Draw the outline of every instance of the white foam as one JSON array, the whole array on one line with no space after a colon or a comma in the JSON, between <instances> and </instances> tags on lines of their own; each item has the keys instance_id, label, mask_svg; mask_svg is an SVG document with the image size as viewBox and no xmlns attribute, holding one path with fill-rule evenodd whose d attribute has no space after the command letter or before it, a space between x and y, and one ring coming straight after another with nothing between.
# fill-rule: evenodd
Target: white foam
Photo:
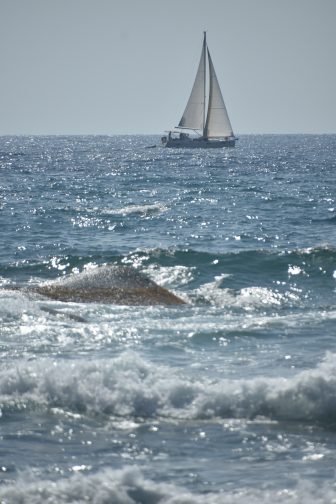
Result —
<instances>
[{"instance_id":1,"label":"white foam","mask_svg":"<svg viewBox=\"0 0 336 504\"><path fill-rule=\"evenodd\" d=\"M153 203L155 204L135 205L131 205L123 207L119 209L105 209L100 213L105 213L117 215L122 215L124 216L132 214L139 214L145 216L155 213L160 213L164 212L168 210L167 206L161 203Z\"/></svg>"},{"instance_id":2,"label":"white foam","mask_svg":"<svg viewBox=\"0 0 336 504\"><path fill-rule=\"evenodd\" d=\"M301 268L299 266L295 266L289 265L288 270L288 274L291 276L298 275L303 272Z\"/></svg>"},{"instance_id":3,"label":"white foam","mask_svg":"<svg viewBox=\"0 0 336 504\"><path fill-rule=\"evenodd\" d=\"M192 267L187 267L179 265L178 266L162 267L152 265L145 269L145 273L149 276L158 284L165 287L170 288L176 287L189 284L194 278L196 268Z\"/></svg>"},{"instance_id":4,"label":"white foam","mask_svg":"<svg viewBox=\"0 0 336 504\"><path fill-rule=\"evenodd\" d=\"M135 467L127 467L117 470L107 469L94 473L90 472L90 468L85 466L74 466L69 469L71 477L56 480L38 479L29 473L23 474L16 482L0 487L0 496L4 504L14 503L29 504L63 504L73 502L90 502L96 504L104 504L108 502L115 504L137 504L141 503L162 504L201 504L205 502L209 504L267 504L271 502L275 504L332 504L336 502L336 489L332 482L328 482L316 484L305 480L298 482L289 489L285 488L276 489L242 488L225 490L218 492L197 493L171 483L161 482L156 482L147 478Z\"/></svg>"},{"instance_id":5,"label":"white foam","mask_svg":"<svg viewBox=\"0 0 336 504\"><path fill-rule=\"evenodd\" d=\"M0 276L0 286L1 288L10 286L12 282L11 281L11 280L5 277Z\"/></svg>"},{"instance_id":6,"label":"white foam","mask_svg":"<svg viewBox=\"0 0 336 504\"><path fill-rule=\"evenodd\" d=\"M3 322L9 319L18 319L18 318L22 320L22 316L29 311L38 313L39 309L31 305L32 304L25 294L17 290L5 290L0 292L0 321Z\"/></svg>"},{"instance_id":7,"label":"white foam","mask_svg":"<svg viewBox=\"0 0 336 504\"><path fill-rule=\"evenodd\" d=\"M299 302L299 296L292 292L283 294L275 290L269 289L265 287L260 287L254 286L243 288L237 291L223 287L223 280L225 286L225 278L231 275L221 275L212 282L206 283L196 290L194 294L197 299L203 299L213 305L224 308L238 308L250 311L260 308L267 307L278 307L289 301L291 304Z\"/></svg>"},{"instance_id":8,"label":"white foam","mask_svg":"<svg viewBox=\"0 0 336 504\"><path fill-rule=\"evenodd\" d=\"M0 406L4 413L10 408L23 406L27 408L37 406L48 409L57 408L76 414L137 419L135 418L196 419L235 418L254 419L258 417L265 417L276 420L335 423L336 417L336 354L329 354L315 369L303 371L290 378L277 378L259 377L242 380L225 380L209 381L201 376L196 379L185 374L181 371L172 373L170 368L148 363L132 352L126 352L114 359L85 361L81 360L70 363L46 359L34 362L24 362L14 368L3 369L0 373Z\"/></svg>"}]
</instances>

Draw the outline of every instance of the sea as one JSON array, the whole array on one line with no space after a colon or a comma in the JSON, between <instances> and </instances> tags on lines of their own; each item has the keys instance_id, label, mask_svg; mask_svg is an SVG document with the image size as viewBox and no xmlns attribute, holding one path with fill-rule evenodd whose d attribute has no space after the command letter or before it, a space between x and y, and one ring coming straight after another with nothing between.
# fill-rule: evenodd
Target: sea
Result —
<instances>
[{"instance_id":1,"label":"sea","mask_svg":"<svg viewBox=\"0 0 336 504\"><path fill-rule=\"evenodd\" d=\"M0 504L61 504L65 503L124 504L201 504L336 503L336 135L241 135L235 149L164 149L158 136L6 136L0 137ZM134 268L186 301L183 305L153 306L63 302L34 296L35 286L97 267L102 264L123 265Z\"/></svg>"}]
</instances>

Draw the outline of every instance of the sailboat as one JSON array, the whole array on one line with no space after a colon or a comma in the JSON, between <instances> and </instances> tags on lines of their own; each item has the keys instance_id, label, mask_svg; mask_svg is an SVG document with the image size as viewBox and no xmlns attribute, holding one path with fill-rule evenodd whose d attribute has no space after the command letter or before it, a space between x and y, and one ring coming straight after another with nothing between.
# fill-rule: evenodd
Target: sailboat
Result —
<instances>
[{"instance_id":1,"label":"sailboat","mask_svg":"<svg viewBox=\"0 0 336 504\"><path fill-rule=\"evenodd\" d=\"M206 32L204 32L204 36L200 61L192 90L184 112L178 126L169 131L167 135L161 137L162 145L166 147L185 148L211 148L234 147L237 139L234 134L220 88L207 44L206 37ZM209 79L208 94L206 89L207 81L207 60L208 64Z\"/></svg>"}]
</instances>

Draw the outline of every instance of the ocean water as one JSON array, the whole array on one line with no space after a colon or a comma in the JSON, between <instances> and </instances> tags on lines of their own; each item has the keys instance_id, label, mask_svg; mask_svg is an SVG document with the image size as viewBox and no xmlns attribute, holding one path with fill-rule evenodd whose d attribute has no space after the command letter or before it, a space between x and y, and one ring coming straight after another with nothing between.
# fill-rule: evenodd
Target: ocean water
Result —
<instances>
[{"instance_id":1,"label":"ocean water","mask_svg":"<svg viewBox=\"0 0 336 504\"><path fill-rule=\"evenodd\" d=\"M158 148L159 137L134 136L42 137L0 137L0 415L0 503L61 503L80 502L128 504L253 503L336 503L336 136L332 135L242 136L234 150L177 150ZM67 303L37 298L20 289L93 268L101 264L131 265L185 300L185 306L122 306L94 303Z\"/></svg>"}]
</instances>

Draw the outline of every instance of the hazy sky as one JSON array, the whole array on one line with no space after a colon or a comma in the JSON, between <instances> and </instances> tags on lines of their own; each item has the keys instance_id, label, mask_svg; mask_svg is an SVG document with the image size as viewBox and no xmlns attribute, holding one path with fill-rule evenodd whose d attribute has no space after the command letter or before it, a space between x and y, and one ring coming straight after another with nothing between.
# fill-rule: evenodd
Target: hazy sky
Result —
<instances>
[{"instance_id":1,"label":"hazy sky","mask_svg":"<svg viewBox=\"0 0 336 504\"><path fill-rule=\"evenodd\" d=\"M235 133L336 133L336 0L0 0L0 134L95 134L160 133L178 123L191 90L201 51L203 30L207 30L208 44Z\"/></svg>"}]
</instances>

